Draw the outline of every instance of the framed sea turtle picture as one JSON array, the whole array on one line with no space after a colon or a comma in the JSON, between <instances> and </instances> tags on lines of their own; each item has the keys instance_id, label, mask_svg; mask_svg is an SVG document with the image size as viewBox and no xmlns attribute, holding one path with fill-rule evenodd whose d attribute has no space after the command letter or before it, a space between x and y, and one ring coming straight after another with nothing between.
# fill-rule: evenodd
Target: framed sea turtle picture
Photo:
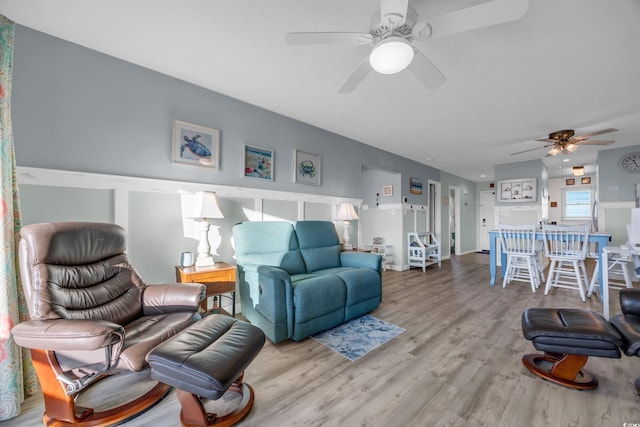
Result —
<instances>
[{"instance_id":1,"label":"framed sea turtle picture","mask_svg":"<svg viewBox=\"0 0 640 427\"><path fill-rule=\"evenodd\" d=\"M294 156L295 161L294 164L294 182L303 184L316 185L321 185L321 158L319 155L311 154L296 150Z\"/></svg>"},{"instance_id":2,"label":"framed sea turtle picture","mask_svg":"<svg viewBox=\"0 0 640 427\"><path fill-rule=\"evenodd\" d=\"M220 166L219 156L220 146L220 130L189 123L174 119L172 133L172 164L181 164L218 170Z\"/></svg>"}]
</instances>

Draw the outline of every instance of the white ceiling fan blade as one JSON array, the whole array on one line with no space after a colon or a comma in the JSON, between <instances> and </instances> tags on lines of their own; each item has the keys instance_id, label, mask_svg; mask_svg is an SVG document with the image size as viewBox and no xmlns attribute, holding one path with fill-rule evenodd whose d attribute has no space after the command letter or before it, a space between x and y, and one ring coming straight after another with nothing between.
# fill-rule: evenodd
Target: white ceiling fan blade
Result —
<instances>
[{"instance_id":1,"label":"white ceiling fan blade","mask_svg":"<svg viewBox=\"0 0 640 427\"><path fill-rule=\"evenodd\" d=\"M434 64L423 54L419 50L415 49L414 59L407 69L413 74L428 88L433 89L445 83L446 78Z\"/></svg>"},{"instance_id":2,"label":"white ceiling fan blade","mask_svg":"<svg viewBox=\"0 0 640 427\"><path fill-rule=\"evenodd\" d=\"M571 141L575 144L580 145L610 145L614 143L616 141L610 140L589 140L591 139L587 140Z\"/></svg>"},{"instance_id":3,"label":"white ceiling fan blade","mask_svg":"<svg viewBox=\"0 0 640 427\"><path fill-rule=\"evenodd\" d=\"M588 134L578 135L580 136L575 136L571 139L575 139L582 140L588 138L592 136L595 136L607 133L615 132L619 129L611 128L601 130L597 131Z\"/></svg>"},{"instance_id":4,"label":"white ceiling fan blade","mask_svg":"<svg viewBox=\"0 0 640 427\"><path fill-rule=\"evenodd\" d=\"M358 66L348 79L345 82L339 90L339 92L344 94L353 92L353 91L366 77L372 70L369 61L368 55Z\"/></svg>"},{"instance_id":5,"label":"white ceiling fan blade","mask_svg":"<svg viewBox=\"0 0 640 427\"><path fill-rule=\"evenodd\" d=\"M443 16L426 20L432 31L432 37L440 37L448 35L476 29L506 22L514 21L522 17L528 8L528 0L495 0L460 10ZM422 26L422 23L417 23L416 27Z\"/></svg>"},{"instance_id":6,"label":"white ceiling fan blade","mask_svg":"<svg viewBox=\"0 0 640 427\"><path fill-rule=\"evenodd\" d=\"M381 22L385 24L389 24L393 27L397 27L405 23L407 13L409 0L381 0Z\"/></svg>"},{"instance_id":7,"label":"white ceiling fan blade","mask_svg":"<svg viewBox=\"0 0 640 427\"><path fill-rule=\"evenodd\" d=\"M285 39L288 44L293 45L324 44L371 44L374 38L369 34L365 33L345 32L292 32L286 34Z\"/></svg>"}]
</instances>

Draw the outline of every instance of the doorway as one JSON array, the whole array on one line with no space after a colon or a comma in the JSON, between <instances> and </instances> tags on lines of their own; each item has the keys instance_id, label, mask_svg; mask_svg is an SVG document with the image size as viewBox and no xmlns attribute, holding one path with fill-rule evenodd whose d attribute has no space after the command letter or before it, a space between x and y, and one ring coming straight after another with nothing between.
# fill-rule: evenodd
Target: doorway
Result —
<instances>
[{"instance_id":1,"label":"doorway","mask_svg":"<svg viewBox=\"0 0 640 427\"><path fill-rule=\"evenodd\" d=\"M450 255L459 255L461 248L460 239L461 235L460 228L460 188L455 186L450 186L449 189L449 231Z\"/></svg>"},{"instance_id":2,"label":"doorway","mask_svg":"<svg viewBox=\"0 0 640 427\"><path fill-rule=\"evenodd\" d=\"M479 244L479 250L489 252L490 246L490 240L488 231L496 228L495 221L495 215L494 211L495 205L495 191L480 191L480 204L479 219L480 223L478 228L479 232L478 240Z\"/></svg>"},{"instance_id":3,"label":"doorway","mask_svg":"<svg viewBox=\"0 0 640 427\"><path fill-rule=\"evenodd\" d=\"M437 239L441 242L443 242L441 234L441 199L440 194L441 186L440 182L429 180L428 183L428 207L427 230L435 233Z\"/></svg>"}]
</instances>

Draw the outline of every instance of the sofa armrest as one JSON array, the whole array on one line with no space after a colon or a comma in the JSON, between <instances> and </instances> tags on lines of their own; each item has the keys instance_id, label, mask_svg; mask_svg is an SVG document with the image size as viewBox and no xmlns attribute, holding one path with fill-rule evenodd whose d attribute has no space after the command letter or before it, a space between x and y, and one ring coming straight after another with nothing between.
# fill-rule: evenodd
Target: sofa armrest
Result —
<instances>
[{"instance_id":1,"label":"sofa armrest","mask_svg":"<svg viewBox=\"0 0 640 427\"><path fill-rule=\"evenodd\" d=\"M362 252L345 252L340 252L340 262L343 267L358 267L369 268L374 270L381 274L382 270L382 256L377 254Z\"/></svg>"},{"instance_id":2,"label":"sofa armrest","mask_svg":"<svg viewBox=\"0 0 640 427\"><path fill-rule=\"evenodd\" d=\"M205 298L206 292L206 286L198 283L187 283L183 284L172 284L150 285L144 289L142 302L144 315L162 314L183 311L197 311L200 302Z\"/></svg>"},{"instance_id":3,"label":"sofa armrest","mask_svg":"<svg viewBox=\"0 0 640 427\"><path fill-rule=\"evenodd\" d=\"M274 323L286 322L289 335L293 332L293 290L291 281L291 277L287 272L280 268L271 266L250 264L245 264L238 267L243 270L243 274L245 285L249 291L249 296L254 307L264 316Z\"/></svg>"},{"instance_id":4,"label":"sofa armrest","mask_svg":"<svg viewBox=\"0 0 640 427\"><path fill-rule=\"evenodd\" d=\"M122 326L108 321L100 320L52 319L46 320L34 320L23 322L15 326L11 332L16 344L22 347L33 349L40 349L53 351L66 350L95 350L124 341L125 332Z\"/></svg>"}]
</instances>

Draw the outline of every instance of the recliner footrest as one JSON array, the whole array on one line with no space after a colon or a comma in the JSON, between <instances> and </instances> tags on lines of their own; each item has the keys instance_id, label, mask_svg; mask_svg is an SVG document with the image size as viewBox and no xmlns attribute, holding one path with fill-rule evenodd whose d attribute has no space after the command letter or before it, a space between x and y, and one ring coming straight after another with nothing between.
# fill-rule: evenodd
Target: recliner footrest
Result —
<instances>
[{"instance_id":1,"label":"recliner footrest","mask_svg":"<svg viewBox=\"0 0 640 427\"><path fill-rule=\"evenodd\" d=\"M524 337L531 341L536 349L544 351L544 355L531 354L523 356L523 364L533 373L543 378L562 385L579 389L592 389L598 386L597 379L581 369L586 363L589 356L620 358L621 354L619 348L622 343L622 338L616 329L600 315L594 312L586 310L565 308L529 308L522 314L522 329Z\"/></svg>"},{"instance_id":2,"label":"recliner footrest","mask_svg":"<svg viewBox=\"0 0 640 427\"><path fill-rule=\"evenodd\" d=\"M622 344L622 338L617 330L599 314L588 310L565 308L529 308L522 314L522 330L526 339L531 340L536 349L547 352L577 354L578 355L617 358L621 357L619 348Z\"/></svg>"},{"instance_id":3,"label":"recliner footrest","mask_svg":"<svg viewBox=\"0 0 640 427\"><path fill-rule=\"evenodd\" d=\"M266 336L260 329L246 322L223 315L215 314L206 317L155 348L146 357L151 369L151 377L166 384L176 387L182 407L182 420L184 425L215 425L216 415L206 414L200 402L199 397L215 400L221 397L233 384L236 391L242 393L247 390L251 396L245 396L241 404L245 406L233 415L238 417L234 422L246 416L253 402L253 393L251 388L242 382L242 376L245 369L259 352L264 344ZM209 422L201 418L203 413L209 416Z\"/></svg>"},{"instance_id":4,"label":"recliner footrest","mask_svg":"<svg viewBox=\"0 0 640 427\"><path fill-rule=\"evenodd\" d=\"M215 314L206 317L155 348L147 356L153 378L202 397L215 400L222 396L234 380L238 378L264 345L264 335L261 330L250 324L224 315Z\"/></svg>"}]
</instances>

